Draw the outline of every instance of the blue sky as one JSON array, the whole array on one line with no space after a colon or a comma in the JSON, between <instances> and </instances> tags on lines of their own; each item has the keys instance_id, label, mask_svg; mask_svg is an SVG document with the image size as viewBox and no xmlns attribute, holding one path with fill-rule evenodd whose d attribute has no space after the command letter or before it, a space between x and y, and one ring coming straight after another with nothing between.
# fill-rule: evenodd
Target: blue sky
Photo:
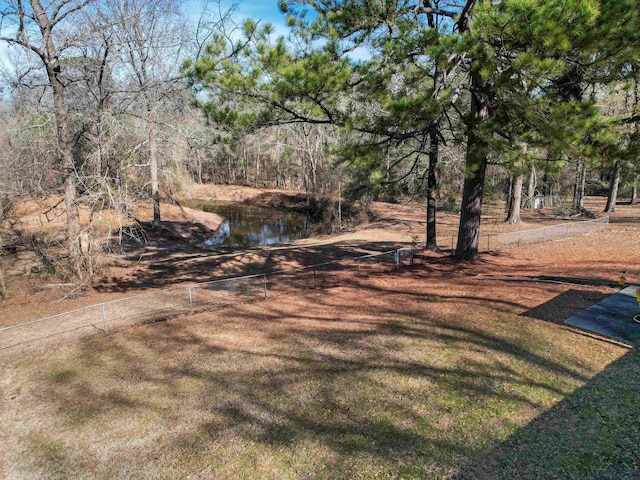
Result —
<instances>
[{"instance_id":1,"label":"blue sky","mask_svg":"<svg viewBox=\"0 0 640 480\"><path fill-rule=\"evenodd\" d=\"M235 21L240 25L246 18L251 18L255 20L261 20L261 23L271 23L274 27L275 36L287 35L288 30L285 23L285 16L280 11L278 5L278 0L241 0L234 2L233 0L221 0L221 7L223 11L227 10L235 3L236 7ZM196 21L201 12L203 7L203 0L189 0L185 5L185 14ZM0 67L7 62L7 48L5 42L0 42ZM218 4L214 1L210 1L210 8L215 9ZM0 0L0 8L6 7L6 1Z\"/></svg>"},{"instance_id":2,"label":"blue sky","mask_svg":"<svg viewBox=\"0 0 640 480\"><path fill-rule=\"evenodd\" d=\"M234 17L237 22L241 23L246 19L250 18L254 20L259 20L263 23L271 23L274 27L277 36L286 34L288 30L285 23L286 17L281 12L278 6L278 0L240 0L237 2L230 0L221 0L221 5L224 10L229 9L235 2L236 4L236 13ZM202 2L195 0L192 8L188 9L190 14L198 15ZM211 2L213 8L217 8L216 2Z\"/></svg>"},{"instance_id":3,"label":"blue sky","mask_svg":"<svg viewBox=\"0 0 640 480\"><path fill-rule=\"evenodd\" d=\"M232 5L236 4L236 13L234 17L237 22L241 24L245 19L250 18L270 23L274 26L277 35L283 35L288 31L285 22L285 16L280 11L278 5L278 0L240 0L236 2L232 0L221 0L221 6L223 11L229 9ZM203 0L191 0L185 3L185 11L186 15L194 20L196 20L202 10ZM0 61L6 58L4 42L0 42ZM214 1L209 1L211 9L217 8L217 3ZM0 0L0 8L6 7L6 1Z\"/></svg>"},{"instance_id":4,"label":"blue sky","mask_svg":"<svg viewBox=\"0 0 640 480\"><path fill-rule=\"evenodd\" d=\"M285 16L280 12L277 0L243 0L238 3L237 8L239 16L245 18L261 19L267 22L284 26ZM222 3L223 7L228 7L233 3L228 0L224 0Z\"/></svg>"},{"instance_id":5,"label":"blue sky","mask_svg":"<svg viewBox=\"0 0 640 480\"><path fill-rule=\"evenodd\" d=\"M289 30L286 24L286 16L282 14L278 6L278 0L220 0L220 6L223 11L229 10L235 3L235 12L234 19L237 24L242 24L244 20L250 18L261 23L269 23L273 25L274 29L274 37L286 36ZM187 0L184 5L184 11L187 17L194 21L197 20L202 11L205 0ZM363 49L357 49L349 54L350 59L357 60L369 58L369 54ZM0 67L8 63L6 46L5 42L0 42ZM218 3L214 0L209 0L209 8L213 10L218 8ZM6 0L0 0L0 8L6 6Z\"/></svg>"}]
</instances>

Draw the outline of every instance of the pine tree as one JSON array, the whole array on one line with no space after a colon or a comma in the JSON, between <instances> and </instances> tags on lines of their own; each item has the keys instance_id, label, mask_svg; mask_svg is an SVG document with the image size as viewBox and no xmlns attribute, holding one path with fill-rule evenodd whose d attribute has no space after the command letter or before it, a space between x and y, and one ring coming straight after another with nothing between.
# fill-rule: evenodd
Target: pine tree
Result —
<instances>
[{"instance_id":1,"label":"pine tree","mask_svg":"<svg viewBox=\"0 0 640 480\"><path fill-rule=\"evenodd\" d=\"M476 260L486 169L490 161L510 165L524 144L559 153L557 161L593 156L601 151L604 123L592 99L584 96L585 86L615 81L625 76L625 66L637 53L639 32L637 0L521 0L445 2L429 1L310 0L281 3L297 42L286 43L284 38L270 44L267 30L259 31L251 21L245 26L246 38L232 46L220 39L208 50L208 56L193 65L190 74L214 95L206 107L211 119L241 121L250 126L301 122L334 124L350 132L350 142L339 151L342 159L365 173L370 185L385 183L384 159L395 156L391 164L408 164L411 172L423 154L430 151L434 166L443 123L461 131L466 141L465 176L456 257L463 260ZM240 117L232 107L240 98L251 104ZM366 56L358 61L350 60L349 53L365 49ZM435 203L430 195L429 207L435 214ZM296 51L287 45L300 45Z\"/></svg>"}]
</instances>

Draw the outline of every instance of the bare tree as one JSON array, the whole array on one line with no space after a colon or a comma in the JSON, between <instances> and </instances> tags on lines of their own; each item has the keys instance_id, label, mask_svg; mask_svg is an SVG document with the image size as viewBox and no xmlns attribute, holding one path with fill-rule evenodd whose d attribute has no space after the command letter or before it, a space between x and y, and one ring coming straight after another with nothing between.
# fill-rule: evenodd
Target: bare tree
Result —
<instances>
[{"instance_id":1,"label":"bare tree","mask_svg":"<svg viewBox=\"0 0 640 480\"><path fill-rule=\"evenodd\" d=\"M611 176L609 189L607 198L607 202L605 207L604 212L607 213L615 212L618 190L620 182L621 172L622 168L621 161L619 160L615 162L612 174Z\"/></svg>"},{"instance_id":2,"label":"bare tree","mask_svg":"<svg viewBox=\"0 0 640 480\"><path fill-rule=\"evenodd\" d=\"M0 296L3 300L4 299L8 298L8 293L5 280L4 277L3 267L1 263L0 264Z\"/></svg>"},{"instance_id":3,"label":"bare tree","mask_svg":"<svg viewBox=\"0 0 640 480\"><path fill-rule=\"evenodd\" d=\"M82 12L93 0L57 0L43 4L40 0L13 0L8 2L0 14L0 39L30 52L39 62L40 69L44 70L45 88L50 91L52 98L52 110L56 125L57 157L62 172L67 223L67 246L73 270L78 277L83 277L80 238L80 228L77 199L76 165L74 161L74 150L79 139L78 132L72 131L66 98L68 83L63 71L63 62L66 55L73 55L73 51L81 46L88 33L76 23L83 17Z\"/></svg>"},{"instance_id":4,"label":"bare tree","mask_svg":"<svg viewBox=\"0 0 640 480\"><path fill-rule=\"evenodd\" d=\"M159 157L158 153L159 129L168 108L176 109L176 98L187 86L180 75L180 68L187 55L190 45L186 21L181 15L180 9L181 3L174 0L130 0L126 2L107 0L102 13L106 19L112 19L112 28L118 40L118 57L116 69L120 75L125 78L121 81L123 87L127 113L135 116L143 122L147 136L147 149L154 217L153 224L156 228L161 222L159 191Z\"/></svg>"}]
</instances>

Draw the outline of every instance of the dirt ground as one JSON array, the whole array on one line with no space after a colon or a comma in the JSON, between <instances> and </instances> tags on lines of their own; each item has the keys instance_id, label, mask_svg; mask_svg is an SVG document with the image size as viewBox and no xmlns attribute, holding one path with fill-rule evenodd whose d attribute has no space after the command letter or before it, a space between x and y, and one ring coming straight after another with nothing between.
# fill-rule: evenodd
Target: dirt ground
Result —
<instances>
[{"instance_id":1,"label":"dirt ground","mask_svg":"<svg viewBox=\"0 0 640 480\"><path fill-rule=\"evenodd\" d=\"M358 254L388 250L424 241L425 220L423 207L414 203L404 204L374 203L378 219L338 235L315 237L296 241L289 244L255 248L239 252L201 248L203 235L217 227L222 220L216 215L162 204L165 227L163 235L149 237L146 245L131 245L124 253L110 255L100 277L93 284L77 289L75 285L39 274L28 274L37 261L30 252L17 252L4 260L10 298L0 306L0 327L18 323L185 282L202 282L217 278L254 274L342 259L349 259ZM598 259L597 265L585 266L585 270L602 270L606 264L608 278L614 280L626 269L629 282L640 281L637 264L640 257L634 246L640 229L640 205L631 206L622 203L611 217L610 235L605 240L622 254L618 263ZM300 199L297 192L252 189L248 187L199 185L188 190L188 197L209 200L245 201L269 205L284 199ZM523 212L523 223L516 225L504 224L501 205L486 205L480 235L530 229L581 219L559 218L552 209ZM62 227L63 216L50 223L44 221L42 205L28 202L19 208L21 226L36 229ZM438 233L444 248L450 248L451 238L457 235L458 216L450 213L438 212ZM552 267L561 273L566 265L558 264L554 252L548 257L536 250L534 262L539 268ZM604 207L604 198L590 197L586 206L599 213ZM143 222L152 219L151 208L139 206L135 213ZM582 258L566 258L567 265L580 262ZM114 220L104 217L105 226Z\"/></svg>"},{"instance_id":2,"label":"dirt ground","mask_svg":"<svg viewBox=\"0 0 640 480\"><path fill-rule=\"evenodd\" d=\"M112 254L100 277L92 284L76 289L74 285L45 276L25 273L34 262L34 257L24 252L18 252L4 261L10 297L0 307L0 326L10 325L183 283L203 282L215 279L274 271L337 260L350 259L359 254L388 250L424 241L425 229L424 208L414 203L406 204L374 203L378 219L341 234L303 239L289 244L255 248L239 252L203 249L200 240L204 230L214 230L221 221L219 216L163 204L163 217L166 221L168 237L149 238L145 245L132 245L122 254ZM597 271L601 282L615 282L624 270L629 282L640 282L640 249L636 248L640 227L640 205L632 206L621 204L612 215L609 231L581 239L577 238L555 242L528 257L528 249L485 255L477 266L450 265L450 268L487 269L493 268L497 272L514 271L518 274L560 276L580 265L578 276L592 277ZM187 190L190 198L256 202L260 204L273 203L273 198L297 198L298 192L260 190L246 187L201 185ZM516 225L504 224L501 205L487 205L482 221L481 234L532 229L573 220L559 217L551 210L523 211L523 223ZM40 206L32 202L21 206L22 225L55 227L43 221ZM441 239L456 236L459 216L441 211L438 216L438 234ZM604 198L590 197L586 206L597 212L604 208ZM605 260L598 252L603 241L618 254ZM143 220L149 221L153 215L149 206L140 206L136 213ZM555 249L569 246L576 253L564 252L563 263L559 263ZM441 242L449 248L450 240Z\"/></svg>"},{"instance_id":3,"label":"dirt ground","mask_svg":"<svg viewBox=\"0 0 640 480\"><path fill-rule=\"evenodd\" d=\"M247 349L278 348L279 342L303 342L317 334L337 341L343 328L354 336L352 351L358 351L358 330L371 328L378 315L384 330L398 328L386 322L388 315L427 318L446 330L448 322L480 339L474 345L481 345L467 365L471 365L495 346L484 337L487 329L497 336L515 336L521 341L531 341L543 357L558 355L580 370L582 380L592 377L627 350L563 326L561 321L615 292L620 275L624 271L628 283L640 283L640 206L620 205L612 216L609 229L578 237L488 252L476 263L453 262L447 252L419 255L414 266L394 270L364 269L360 277L352 270L337 273L333 288L283 292L281 296L221 311L174 319L165 325L133 326L107 337L100 334L60 343L38 354L19 360L15 372L40 371L44 357L74 363L75 347L86 353L108 348L99 342L126 342L137 337L160 355L180 344L180 359L191 351L193 338L223 336L202 348L210 352L223 347L241 352ZM81 296L62 300L65 290L39 277L9 276L9 287L14 294L0 309L0 325L7 325L124 296L152 291L178 283L198 281L350 258L358 252L383 251L412 243L415 236L424 239L423 210L413 205L375 204L380 219L343 234L305 239L286 245L252 249L244 252L205 252L189 244L153 242L123 255L120 266L111 266L100 279ZM502 224L499 207L483 219L482 233L534 228L566 221L543 211L523 216L523 225L510 226ZM570 381L555 394L521 413L514 424L521 425L579 385ZM22 393L11 375L0 377L3 405L14 395L26 406L38 393ZM457 216L450 214L440 214L440 236L455 235ZM604 205L604 199L593 198L588 205L598 212ZM5 432L5 440L0 436L0 444L13 445L15 438ZM60 400L66 405L76 401L64 391ZM17 407L12 407L8 423L14 422ZM443 346L458 338L443 335ZM470 359L463 356L457 360L463 364Z\"/></svg>"},{"instance_id":4,"label":"dirt ground","mask_svg":"<svg viewBox=\"0 0 640 480\"><path fill-rule=\"evenodd\" d=\"M337 272L333 287L287 292L277 297L149 325L134 325L107 336L99 334L75 340L9 365L0 378L6 409L0 417L6 477L81 478L131 477L260 478L315 478L385 478L404 471L407 478L449 478L477 454L491 448L577 390L611 363L623 357L629 350L561 325L564 319L614 293L619 268L628 267L631 281L638 278L637 225L614 225L610 231L488 254L472 265L454 262L444 254L419 256L414 265L395 270L373 266L357 275L353 270ZM577 440L567 433L567 444L576 450ZM543 423L542 431L560 427ZM523 473L509 478L535 478Z\"/></svg>"}]
</instances>

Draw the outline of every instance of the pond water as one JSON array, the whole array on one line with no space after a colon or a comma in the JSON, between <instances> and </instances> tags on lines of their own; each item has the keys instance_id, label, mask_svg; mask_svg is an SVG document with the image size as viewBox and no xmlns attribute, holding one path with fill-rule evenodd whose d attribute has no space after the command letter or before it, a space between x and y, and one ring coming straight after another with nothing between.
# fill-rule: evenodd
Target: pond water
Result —
<instances>
[{"instance_id":1,"label":"pond water","mask_svg":"<svg viewBox=\"0 0 640 480\"><path fill-rule=\"evenodd\" d=\"M246 247L277 244L308 237L310 224L307 214L271 208L254 206L241 203L225 202L188 202L188 207L201 210L222 216L225 220L218 230L217 235L205 241L206 246Z\"/></svg>"}]
</instances>

